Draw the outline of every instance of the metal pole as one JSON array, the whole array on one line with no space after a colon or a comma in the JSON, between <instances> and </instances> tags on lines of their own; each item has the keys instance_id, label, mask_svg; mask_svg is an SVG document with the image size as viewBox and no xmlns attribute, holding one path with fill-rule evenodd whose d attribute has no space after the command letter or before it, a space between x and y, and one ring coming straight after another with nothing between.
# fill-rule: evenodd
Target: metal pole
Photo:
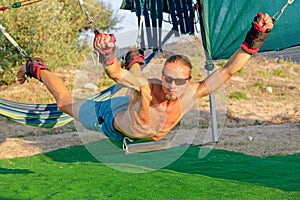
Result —
<instances>
[{"instance_id":1,"label":"metal pole","mask_svg":"<svg viewBox=\"0 0 300 200\"><path fill-rule=\"evenodd\" d=\"M213 142L217 143L218 142L218 138L217 121L216 115L215 102L215 95L216 94L212 93L209 95L210 105L211 118L212 128L212 136ZM205 66L206 71L207 69L208 75L208 76L212 74L214 69L214 64L211 60L207 60Z\"/></svg>"}]
</instances>

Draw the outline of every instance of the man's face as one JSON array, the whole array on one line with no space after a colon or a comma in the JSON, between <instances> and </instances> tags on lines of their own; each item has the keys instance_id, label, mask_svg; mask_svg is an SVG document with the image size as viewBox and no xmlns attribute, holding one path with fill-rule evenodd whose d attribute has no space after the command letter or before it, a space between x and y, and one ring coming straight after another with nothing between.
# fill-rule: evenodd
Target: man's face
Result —
<instances>
[{"instance_id":1,"label":"man's face","mask_svg":"<svg viewBox=\"0 0 300 200\"><path fill-rule=\"evenodd\" d=\"M174 62L176 63L167 63L162 73L162 89L165 96L165 99L169 101L174 101L183 94L187 86L190 81L190 70L187 66L183 65L179 62Z\"/></svg>"}]
</instances>

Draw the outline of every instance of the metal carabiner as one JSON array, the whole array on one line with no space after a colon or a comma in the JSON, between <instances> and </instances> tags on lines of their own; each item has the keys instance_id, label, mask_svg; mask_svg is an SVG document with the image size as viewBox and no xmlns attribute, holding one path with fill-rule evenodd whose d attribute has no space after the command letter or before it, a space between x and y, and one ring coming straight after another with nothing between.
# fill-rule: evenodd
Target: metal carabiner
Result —
<instances>
[{"instance_id":1,"label":"metal carabiner","mask_svg":"<svg viewBox=\"0 0 300 200\"><path fill-rule=\"evenodd\" d=\"M98 51L94 49L92 52L92 56L91 54L92 61L95 66L97 66L101 63L99 63L99 56L100 58L99 53Z\"/></svg>"},{"instance_id":2,"label":"metal carabiner","mask_svg":"<svg viewBox=\"0 0 300 200\"><path fill-rule=\"evenodd\" d=\"M288 0L288 4L292 4L294 1L295 0Z\"/></svg>"},{"instance_id":3,"label":"metal carabiner","mask_svg":"<svg viewBox=\"0 0 300 200\"><path fill-rule=\"evenodd\" d=\"M124 153L128 153L128 142L135 142L133 140L127 137L125 137L123 138L123 142L122 149L126 152Z\"/></svg>"},{"instance_id":4,"label":"metal carabiner","mask_svg":"<svg viewBox=\"0 0 300 200\"><path fill-rule=\"evenodd\" d=\"M286 4L278 11L274 14L272 18L274 22L278 20L281 16L285 10L288 6L289 5L293 3L295 1L293 0L288 0Z\"/></svg>"}]
</instances>

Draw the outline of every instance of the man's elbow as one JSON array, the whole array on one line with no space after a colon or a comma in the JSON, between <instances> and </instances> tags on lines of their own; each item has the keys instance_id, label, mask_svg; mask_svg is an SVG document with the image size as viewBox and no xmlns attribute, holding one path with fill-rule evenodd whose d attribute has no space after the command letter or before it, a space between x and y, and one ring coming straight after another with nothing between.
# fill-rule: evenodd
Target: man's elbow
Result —
<instances>
[{"instance_id":1,"label":"man's elbow","mask_svg":"<svg viewBox=\"0 0 300 200\"><path fill-rule=\"evenodd\" d=\"M231 77L235 75L237 71L233 70L231 70L228 68L223 68L222 70L221 68L220 75L222 84L226 83Z\"/></svg>"}]
</instances>

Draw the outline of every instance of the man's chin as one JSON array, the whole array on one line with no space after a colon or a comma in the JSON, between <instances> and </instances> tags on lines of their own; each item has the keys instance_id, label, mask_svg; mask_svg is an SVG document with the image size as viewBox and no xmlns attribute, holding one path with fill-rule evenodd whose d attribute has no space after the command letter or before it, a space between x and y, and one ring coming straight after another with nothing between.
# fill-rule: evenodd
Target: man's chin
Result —
<instances>
[{"instance_id":1,"label":"man's chin","mask_svg":"<svg viewBox=\"0 0 300 200\"><path fill-rule=\"evenodd\" d=\"M168 101L173 101L177 100L177 95L175 94L171 94L169 93L165 95L165 99Z\"/></svg>"}]
</instances>

